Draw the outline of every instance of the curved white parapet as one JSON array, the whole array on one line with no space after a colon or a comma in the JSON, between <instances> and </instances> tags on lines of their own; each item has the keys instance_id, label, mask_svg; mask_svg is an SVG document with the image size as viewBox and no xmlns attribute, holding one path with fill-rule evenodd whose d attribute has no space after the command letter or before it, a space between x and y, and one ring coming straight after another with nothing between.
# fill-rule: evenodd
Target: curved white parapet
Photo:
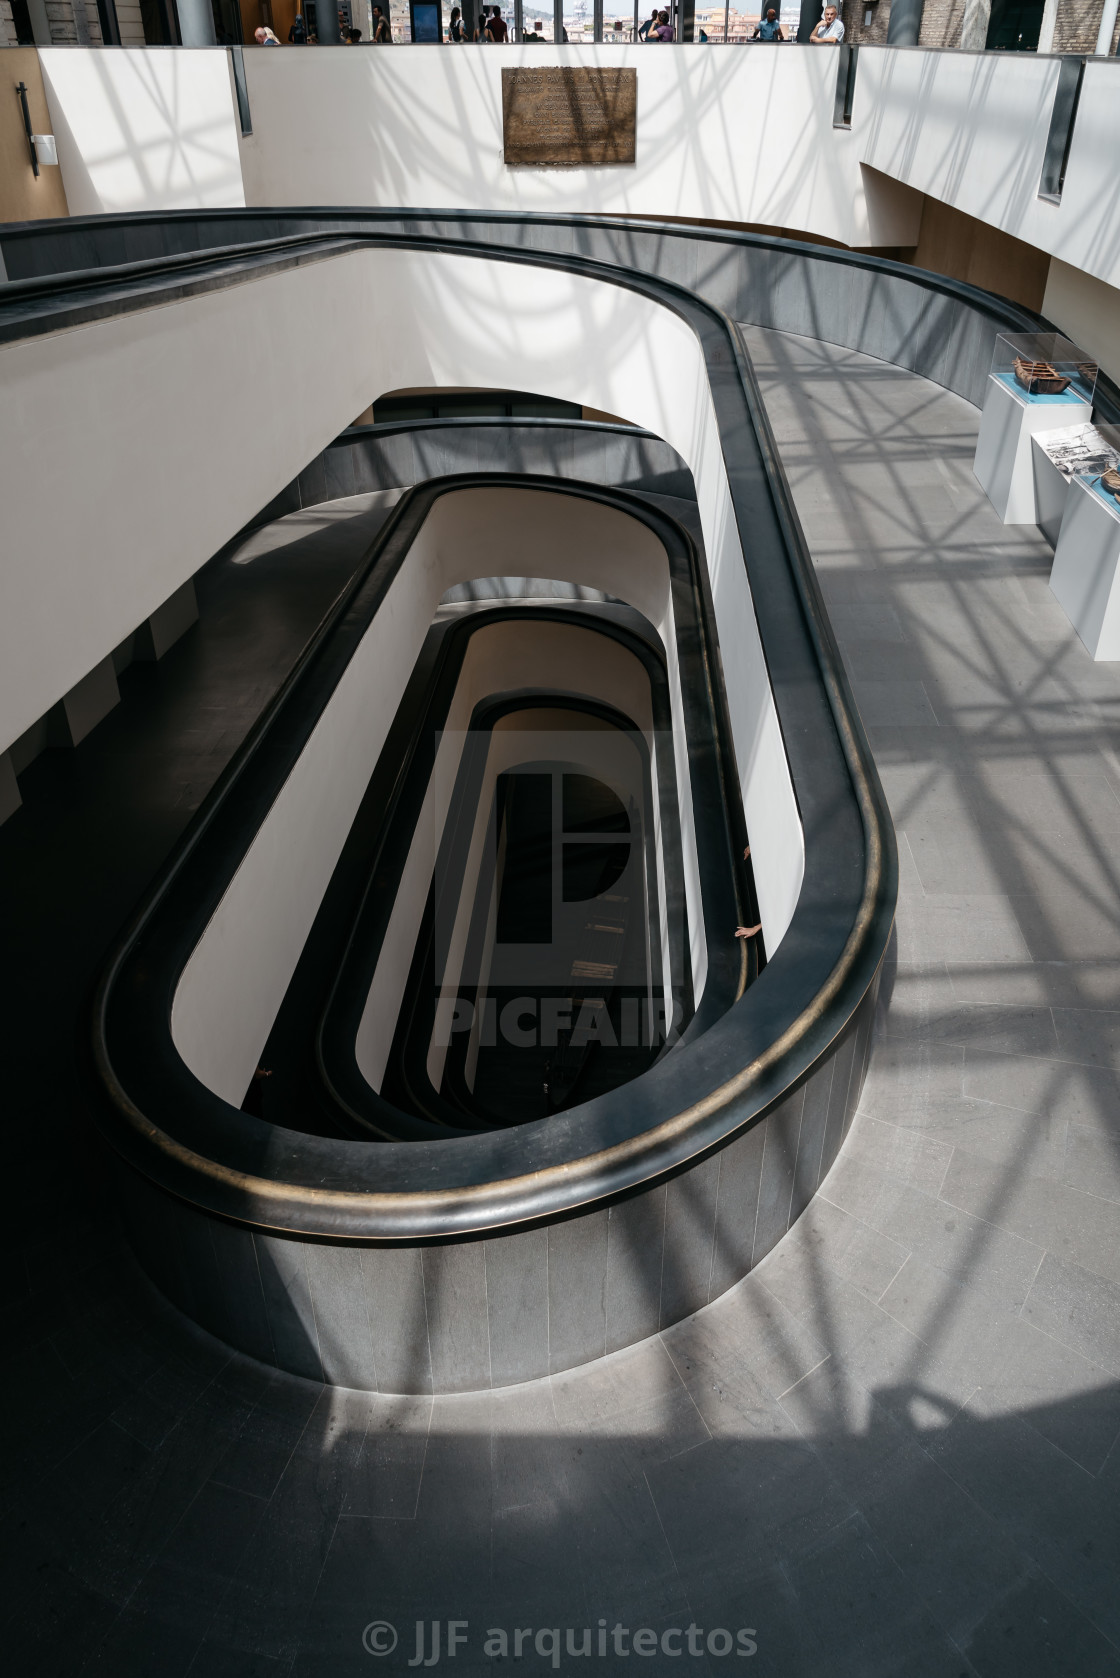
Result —
<instances>
[{"instance_id":1,"label":"curved white parapet","mask_svg":"<svg viewBox=\"0 0 1120 1678\"><path fill-rule=\"evenodd\" d=\"M622 285L550 267L447 252L365 249L255 277L253 281L0 349L0 371L25 420L0 463L0 493L13 560L4 577L0 616L0 712L5 746L45 712L245 523L378 394L393 389L444 384L532 390L622 415L667 439L687 463L696 483L732 727L768 950L776 949L794 911L804 869L801 830L746 575L701 345L686 321L665 305L637 297ZM393 605L405 628L393 647L397 693L444 587L495 569L467 527L457 537L456 566L436 593ZM527 569L611 589L608 569L580 567L579 549L552 557L546 525L533 534L541 553ZM66 497L48 493L37 437L55 436L54 456L73 463ZM657 623L657 605L638 590L632 604ZM501 330L463 330L490 314ZM510 574L526 575L524 550Z\"/></svg>"},{"instance_id":2,"label":"curved white parapet","mask_svg":"<svg viewBox=\"0 0 1120 1678\"><path fill-rule=\"evenodd\" d=\"M565 1368L680 1318L747 1272L801 1213L836 1154L859 1095L877 982L894 906L896 863L889 823L742 347L728 320L686 290L583 259L481 250L411 234L368 243L321 233L282 249L191 263L199 283L141 284L127 306L164 298L162 390L187 469L210 459L215 496L196 498L200 517L228 536L239 496L260 508L374 395L415 384L523 385L625 416L668 442L691 476L701 543L651 503L617 489L470 468L457 478L421 474L116 945L94 1000L92 1031L104 1132L131 1168L121 1174L131 1232L161 1287L185 1301L170 1258L223 1247L232 1265L250 1259L263 1291L260 1322L230 1324L227 1264L185 1309L252 1354L347 1384L410 1391L508 1381L496 1271L514 1264L532 1293L533 1373ZM426 1038L414 1032L385 1097L350 1081L356 1027L428 774L425 739L445 713L467 637L456 628L430 642L393 739L413 756L377 755L434 607L457 582L493 575L556 577L634 603L651 629L616 629L648 664L662 742L678 680L687 704L712 978L704 1001L724 1008L649 1067L637 1101L626 1083L554 1114L552 1123L435 1136L375 1119L425 1067ZM337 879L372 881L357 917L334 888L308 950L316 987L339 976L312 1049L343 1110L384 1141L267 1123L234 1106L305 938L364 784L370 800ZM422 1267L424 1301L446 1275L471 1346L491 1347L487 1367L427 1374L410 1366L397 1260L406 1248ZM749 830L770 960L752 983L732 933L744 899L733 883ZM143 466L155 453L142 428L103 395L110 439L99 457L115 473L124 440ZM213 423L203 442L173 413L177 387L208 379ZM602 1323L620 1260L646 1302L618 1331ZM136 498L112 530L90 529L97 562L140 573L119 537ZM681 676L674 667L664 572L627 521L647 524L668 557ZM615 509L615 524L552 517L562 497ZM311 1355L306 1290L338 1330ZM150 519L145 535L164 562L182 530ZM209 1087L183 1062L217 1046ZM429 944L418 944L409 1001L426 981ZM139 356L129 370L145 399L158 383ZM112 302L104 312L127 341L127 324ZM528 323L545 298L549 334ZM368 843L385 874L365 873ZM245 992L254 1017L234 1017Z\"/></svg>"},{"instance_id":3,"label":"curved white parapet","mask_svg":"<svg viewBox=\"0 0 1120 1678\"><path fill-rule=\"evenodd\" d=\"M486 567L488 575L520 575L530 553L534 570L562 581L597 586L634 607L659 630L671 672L669 683L689 924L693 942L693 993L700 997L707 966L689 782L688 747L680 698L668 561L649 528L615 509L569 495L509 487L450 491L436 501L387 595L184 970L172 1004L172 1037L187 1066L213 1092L239 1106L276 1015L441 597ZM641 725L649 706L648 679L631 655L598 647L581 662L571 651L582 632L540 625L530 640L503 625L482 632L466 665L448 729L465 727L477 698L499 685L508 691L541 686L607 700ZM398 988L416 934L408 925L392 927L386 949L396 953L390 983ZM434 855L420 859L419 905L431 879ZM403 883L399 901L403 923L415 896ZM419 831L431 837L439 821L435 810ZM372 1044L368 1058L376 1067L379 1049Z\"/></svg>"}]
</instances>

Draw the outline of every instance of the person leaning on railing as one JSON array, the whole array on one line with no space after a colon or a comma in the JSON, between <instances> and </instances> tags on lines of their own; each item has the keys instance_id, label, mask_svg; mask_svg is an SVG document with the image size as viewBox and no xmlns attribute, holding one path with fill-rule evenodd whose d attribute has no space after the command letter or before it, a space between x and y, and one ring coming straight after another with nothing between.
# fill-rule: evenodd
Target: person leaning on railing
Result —
<instances>
[{"instance_id":1,"label":"person leaning on railing","mask_svg":"<svg viewBox=\"0 0 1120 1678\"><path fill-rule=\"evenodd\" d=\"M823 17L809 37L810 44L838 45L843 41L845 32L843 24L839 17L835 6L827 5L824 11Z\"/></svg>"}]
</instances>

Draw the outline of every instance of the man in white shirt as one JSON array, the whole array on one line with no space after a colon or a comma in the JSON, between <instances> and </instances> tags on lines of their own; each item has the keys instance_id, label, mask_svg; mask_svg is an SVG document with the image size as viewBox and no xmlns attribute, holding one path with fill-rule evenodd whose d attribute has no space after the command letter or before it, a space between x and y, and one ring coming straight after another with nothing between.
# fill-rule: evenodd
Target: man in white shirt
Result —
<instances>
[{"instance_id":1,"label":"man in white shirt","mask_svg":"<svg viewBox=\"0 0 1120 1678\"><path fill-rule=\"evenodd\" d=\"M838 45L844 38L844 26L839 17L835 6L827 5L822 18L810 36L810 44L821 44Z\"/></svg>"}]
</instances>

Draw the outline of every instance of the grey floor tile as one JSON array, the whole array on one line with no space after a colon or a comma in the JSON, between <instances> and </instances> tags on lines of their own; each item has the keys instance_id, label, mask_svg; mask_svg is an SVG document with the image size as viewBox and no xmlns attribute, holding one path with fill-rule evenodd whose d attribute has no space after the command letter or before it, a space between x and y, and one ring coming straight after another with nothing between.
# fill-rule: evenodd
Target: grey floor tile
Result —
<instances>
[{"instance_id":1,"label":"grey floor tile","mask_svg":"<svg viewBox=\"0 0 1120 1678\"><path fill-rule=\"evenodd\" d=\"M1013 1412L1092 1476L1099 1475L1114 1450L1120 1430L1120 1384L1106 1372L1026 1321L1018 1320L1003 1341L1004 1356L999 1373L972 1396L969 1407L976 1414L995 1417Z\"/></svg>"},{"instance_id":2,"label":"grey floor tile","mask_svg":"<svg viewBox=\"0 0 1120 1678\"><path fill-rule=\"evenodd\" d=\"M1088 1066L1073 1060L994 1052L993 1045L978 1043L965 1049L964 1092L966 1096L1108 1133L1120 1133L1120 1080L1111 1069Z\"/></svg>"},{"instance_id":3,"label":"grey floor tile","mask_svg":"<svg viewBox=\"0 0 1120 1678\"><path fill-rule=\"evenodd\" d=\"M876 1403L870 1413L870 1425L861 1433L817 1431L812 1444L824 1467L858 1492L861 1514L875 1548L894 1565L916 1599L926 1604L942 1633L960 1645L997 1601L1013 1589L1028 1570L1026 1560L960 1486L933 1461L925 1448L926 1430L916 1430L908 1417L888 1414ZM915 1522L913 1511L922 1508L923 1521Z\"/></svg>"},{"instance_id":4,"label":"grey floor tile","mask_svg":"<svg viewBox=\"0 0 1120 1678\"><path fill-rule=\"evenodd\" d=\"M1120 1203L1120 1131L1110 1128L1102 1134L1103 1127L1091 1127L1071 1123L1067 1130L1063 1180L1069 1186L1086 1194L1106 1199L1114 1203Z\"/></svg>"},{"instance_id":5,"label":"grey floor tile","mask_svg":"<svg viewBox=\"0 0 1120 1678\"><path fill-rule=\"evenodd\" d=\"M884 967L876 1025L877 1035L885 1039L894 1037L911 1039L929 1036L938 1022L957 1005L959 999L945 963L901 964L894 960Z\"/></svg>"},{"instance_id":6,"label":"grey floor tile","mask_svg":"<svg viewBox=\"0 0 1120 1678\"><path fill-rule=\"evenodd\" d=\"M854 1507L848 1492L830 1480L806 1444L795 1443L765 1446L755 1440L719 1439L686 1457L650 1470L647 1477L660 1522L687 1589L713 1566L737 1565L748 1576L782 1558L810 1547L851 1516Z\"/></svg>"},{"instance_id":7,"label":"grey floor tile","mask_svg":"<svg viewBox=\"0 0 1120 1678\"><path fill-rule=\"evenodd\" d=\"M891 727L934 726L939 720L922 682L902 679L883 679L870 676L856 676L854 684L860 713L870 727L883 723Z\"/></svg>"},{"instance_id":8,"label":"grey floor tile","mask_svg":"<svg viewBox=\"0 0 1120 1678\"><path fill-rule=\"evenodd\" d=\"M920 1040L910 1036L882 1038L875 1046L859 1103L862 1114L897 1124L922 1119L945 1110L955 1113L960 1110L963 1093L964 1047L923 1036Z\"/></svg>"},{"instance_id":9,"label":"grey floor tile","mask_svg":"<svg viewBox=\"0 0 1120 1678\"><path fill-rule=\"evenodd\" d=\"M939 1197L950 1206L958 1207L990 1224L1021 1237L1040 1251L1049 1250L1120 1286L1120 1209L1113 1203L1051 1181L1044 1181L1023 1171L1015 1159L999 1165L956 1148Z\"/></svg>"},{"instance_id":10,"label":"grey floor tile","mask_svg":"<svg viewBox=\"0 0 1120 1678\"><path fill-rule=\"evenodd\" d=\"M1055 1585L1054 1606L1068 1626L1074 1660L1062 1670L1077 1672L1077 1658L1086 1659L1088 1671L1109 1670L1097 1664L1106 1649L1115 1660L1115 1641L1120 1624L1114 1584L1120 1551L1109 1491L1014 1413L978 1421L963 1413L928 1443L931 1455L1003 1529L1008 1536Z\"/></svg>"},{"instance_id":11,"label":"grey floor tile","mask_svg":"<svg viewBox=\"0 0 1120 1678\"><path fill-rule=\"evenodd\" d=\"M906 1243L889 1238L836 1205L822 1191L810 1205L787 1239L784 1250L805 1250L812 1259L836 1273L872 1301L877 1301L907 1260L910 1249ZM822 1187L827 1189L828 1177Z\"/></svg>"},{"instance_id":12,"label":"grey floor tile","mask_svg":"<svg viewBox=\"0 0 1120 1678\"><path fill-rule=\"evenodd\" d=\"M1015 904L1009 897L987 894L947 894L901 903L897 919L899 960L912 961L940 961L956 963L980 959L1014 961L1030 959L1033 953L1018 919Z\"/></svg>"},{"instance_id":13,"label":"grey floor tile","mask_svg":"<svg viewBox=\"0 0 1120 1678\"><path fill-rule=\"evenodd\" d=\"M1109 1678L1117 1671L1116 1647L1089 1622L1045 1576L1035 1572L989 1610L963 1646L964 1653L982 1678L1012 1673L1018 1678Z\"/></svg>"},{"instance_id":14,"label":"grey floor tile","mask_svg":"<svg viewBox=\"0 0 1120 1678\"><path fill-rule=\"evenodd\" d=\"M891 1560L878 1552L862 1516L856 1516L834 1530L814 1552L795 1559L786 1569L810 1624L820 1638L832 1637L834 1649L844 1650L831 1666L834 1672L867 1678L890 1678L902 1672L913 1678L934 1678L959 1673L959 1654L940 1633L926 1606L916 1597ZM859 1607L852 1593L852 1580L861 1579Z\"/></svg>"},{"instance_id":15,"label":"grey floor tile","mask_svg":"<svg viewBox=\"0 0 1120 1678\"><path fill-rule=\"evenodd\" d=\"M830 608L830 617L837 636L844 641L903 643L907 639L899 615L892 605L868 603L861 605L838 605Z\"/></svg>"},{"instance_id":16,"label":"grey floor tile","mask_svg":"<svg viewBox=\"0 0 1120 1678\"><path fill-rule=\"evenodd\" d=\"M1051 1009L1047 1006L1025 1007L962 1005L945 1012L932 1026L932 1034L938 1039L984 1050L988 1052L1042 1058L1055 1056L1058 1047Z\"/></svg>"},{"instance_id":17,"label":"grey floor tile","mask_svg":"<svg viewBox=\"0 0 1120 1678\"><path fill-rule=\"evenodd\" d=\"M1028 961L1011 964L981 961L953 965L950 975L955 993L964 1002L1018 1005L1045 1002L1052 1006L1094 1006L1114 1010L1120 1000L1120 971L1116 963L1102 960L1071 963L1064 961Z\"/></svg>"},{"instance_id":18,"label":"grey floor tile","mask_svg":"<svg viewBox=\"0 0 1120 1678\"><path fill-rule=\"evenodd\" d=\"M1120 1070L1120 1012L1066 1008L1055 1008L1054 1018L1061 1057L1089 1065Z\"/></svg>"},{"instance_id":19,"label":"grey floor tile","mask_svg":"<svg viewBox=\"0 0 1120 1678\"><path fill-rule=\"evenodd\" d=\"M819 1254L807 1245L784 1242L754 1274L754 1280L805 1324L831 1355L837 1354L866 1334L878 1319L879 1309L863 1292L820 1261Z\"/></svg>"},{"instance_id":20,"label":"grey floor tile","mask_svg":"<svg viewBox=\"0 0 1120 1678\"><path fill-rule=\"evenodd\" d=\"M1117 920L1111 888L1087 889L1089 882L1081 878L1071 879L1064 869L1055 870L1045 892L1017 892L1009 898L1022 927L1024 937L1034 959L1073 961L1113 959L1120 955L1120 925Z\"/></svg>"},{"instance_id":21,"label":"grey floor tile","mask_svg":"<svg viewBox=\"0 0 1120 1678\"><path fill-rule=\"evenodd\" d=\"M764 1401L773 1400L829 1354L816 1334L761 1286L750 1278L705 1310L662 1333L661 1339L709 1428L714 1432L736 1425L725 1405L740 1390L746 1393L748 1410L753 1414L759 1394Z\"/></svg>"},{"instance_id":22,"label":"grey floor tile","mask_svg":"<svg viewBox=\"0 0 1120 1678\"><path fill-rule=\"evenodd\" d=\"M953 1144L932 1136L927 1131L908 1128L905 1124L887 1123L864 1113L857 1113L845 1142L844 1155L848 1162L864 1160L875 1169L909 1184L927 1194L937 1195L945 1178L953 1152Z\"/></svg>"},{"instance_id":23,"label":"grey floor tile","mask_svg":"<svg viewBox=\"0 0 1120 1678\"><path fill-rule=\"evenodd\" d=\"M972 1213L890 1179L862 1164L849 1166L842 1158L821 1191L829 1200L917 1254L934 1267L1009 1306L1020 1307L1036 1275L1043 1248Z\"/></svg>"},{"instance_id":24,"label":"grey floor tile","mask_svg":"<svg viewBox=\"0 0 1120 1678\"><path fill-rule=\"evenodd\" d=\"M375 1399L359 1456L345 1489L342 1516L390 1520L415 1519L427 1450L432 1401L429 1397L403 1397Z\"/></svg>"},{"instance_id":25,"label":"grey floor tile","mask_svg":"<svg viewBox=\"0 0 1120 1678\"><path fill-rule=\"evenodd\" d=\"M1046 1253L1023 1309L1023 1317L1041 1330L1116 1376L1120 1376L1120 1286L1054 1254Z\"/></svg>"},{"instance_id":26,"label":"grey floor tile","mask_svg":"<svg viewBox=\"0 0 1120 1678\"><path fill-rule=\"evenodd\" d=\"M1060 1182L1066 1181L1069 1125L1061 1116L1029 1113L1010 1107L1001 1107L990 1101L971 1100L965 1103L965 1110L954 1116L942 1114L936 1123L923 1128L923 1133L944 1143L963 1147L970 1153L1000 1166L1013 1159L1017 1169L1035 1177Z\"/></svg>"},{"instance_id":27,"label":"grey floor tile","mask_svg":"<svg viewBox=\"0 0 1120 1678\"><path fill-rule=\"evenodd\" d=\"M72 1670L81 1672L84 1678L142 1678L143 1674L158 1671L172 1678L183 1678L191 1671L201 1635L196 1628L193 1635L172 1617L165 1618L139 1609L128 1609L118 1617L100 1647L80 1667L76 1662Z\"/></svg>"}]
</instances>

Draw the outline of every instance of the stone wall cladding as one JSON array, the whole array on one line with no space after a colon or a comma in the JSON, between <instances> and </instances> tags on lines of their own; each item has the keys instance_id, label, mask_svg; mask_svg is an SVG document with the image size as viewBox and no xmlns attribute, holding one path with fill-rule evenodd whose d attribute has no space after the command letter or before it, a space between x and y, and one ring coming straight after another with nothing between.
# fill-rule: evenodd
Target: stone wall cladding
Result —
<instances>
[{"instance_id":1,"label":"stone wall cladding","mask_svg":"<svg viewBox=\"0 0 1120 1678\"><path fill-rule=\"evenodd\" d=\"M140 6L137 0L117 0L117 14L122 46L145 46L145 40Z\"/></svg>"},{"instance_id":2,"label":"stone wall cladding","mask_svg":"<svg viewBox=\"0 0 1120 1678\"><path fill-rule=\"evenodd\" d=\"M76 22L75 7L70 0L46 0L45 9L52 45L79 45L79 34Z\"/></svg>"},{"instance_id":3,"label":"stone wall cladding","mask_svg":"<svg viewBox=\"0 0 1120 1678\"><path fill-rule=\"evenodd\" d=\"M955 47L960 45L965 6L965 0L926 0L919 37L919 46L935 48Z\"/></svg>"},{"instance_id":4,"label":"stone wall cladding","mask_svg":"<svg viewBox=\"0 0 1120 1678\"><path fill-rule=\"evenodd\" d=\"M1057 54L1093 54L1102 15L1102 0L1059 0L1052 50Z\"/></svg>"},{"instance_id":5,"label":"stone wall cladding","mask_svg":"<svg viewBox=\"0 0 1120 1678\"><path fill-rule=\"evenodd\" d=\"M857 0L849 0L844 10L845 38L853 44L885 45L891 9L891 0L880 0L871 7L871 24L864 23L865 14L868 8Z\"/></svg>"}]
</instances>

